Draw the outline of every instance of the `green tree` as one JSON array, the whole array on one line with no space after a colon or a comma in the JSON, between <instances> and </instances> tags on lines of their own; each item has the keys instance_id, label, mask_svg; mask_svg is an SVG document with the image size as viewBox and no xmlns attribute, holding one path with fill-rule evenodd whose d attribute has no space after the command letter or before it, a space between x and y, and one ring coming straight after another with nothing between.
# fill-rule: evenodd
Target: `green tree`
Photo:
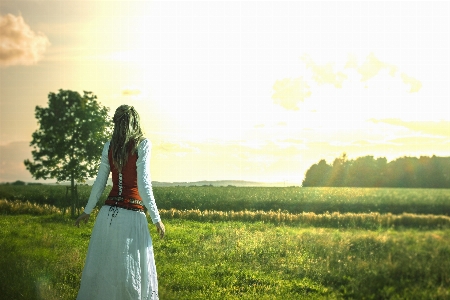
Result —
<instances>
[{"instance_id":1,"label":"green tree","mask_svg":"<svg viewBox=\"0 0 450 300\"><path fill-rule=\"evenodd\" d=\"M321 159L317 164L313 164L307 171L305 175L305 179L303 180L302 185L304 187L311 187L326 186L330 183L328 182L332 168L330 165L328 165L324 159Z\"/></svg>"},{"instance_id":2,"label":"green tree","mask_svg":"<svg viewBox=\"0 0 450 300\"><path fill-rule=\"evenodd\" d=\"M420 187L418 175L419 165L419 159L415 157L409 157L408 156L397 158L397 159L388 163L386 170L386 185L389 187L400 187L405 188L416 187Z\"/></svg>"},{"instance_id":3,"label":"green tree","mask_svg":"<svg viewBox=\"0 0 450 300\"><path fill-rule=\"evenodd\" d=\"M329 186L339 187L344 186L346 186L348 169L351 167L351 162L353 161L348 161L348 159L346 153L342 153L341 157L337 158L333 161L332 168L329 181Z\"/></svg>"},{"instance_id":4,"label":"green tree","mask_svg":"<svg viewBox=\"0 0 450 300\"><path fill-rule=\"evenodd\" d=\"M379 158L375 160L373 156L366 156L362 157L359 157L351 162L351 166L348 171L347 186L356 187L378 187L382 185L382 181L383 179L382 175L386 166L387 162L386 158Z\"/></svg>"},{"instance_id":5,"label":"green tree","mask_svg":"<svg viewBox=\"0 0 450 300\"><path fill-rule=\"evenodd\" d=\"M366 156L357 158L354 160L348 160L345 153L340 157L335 159L332 165L328 165L324 159L313 165L307 170L302 186L330 186L337 187L341 186L352 187L398 187L411 188L415 187L424 188L450 188L450 157L437 157L434 155L431 157L421 156L420 158L412 157L400 157L388 163L386 157L380 157L375 160L373 156Z\"/></svg>"},{"instance_id":6,"label":"green tree","mask_svg":"<svg viewBox=\"0 0 450 300\"><path fill-rule=\"evenodd\" d=\"M23 181L18 180L10 184L13 185L18 185L22 186L27 184Z\"/></svg>"},{"instance_id":7,"label":"green tree","mask_svg":"<svg viewBox=\"0 0 450 300\"><path fill-rule=\"evenodd\" d=\"M71 181L71 216L75 216L74 182L84 182L88 178L96 176L99 166L99 159L104 143L110 138L112 131L112 120L108 117L109 108L101 106L93 92L84 92L83 97L77 92L60 89L57 94L50 92L48 96L48 108L36 106L35 111L35 116L41 126L32 135L32 140L30 144L33 148L32 153L34 161L25 160L24 164L35 179L47 179L52 178L58 181Z\"/></svg>"}]
</instances>

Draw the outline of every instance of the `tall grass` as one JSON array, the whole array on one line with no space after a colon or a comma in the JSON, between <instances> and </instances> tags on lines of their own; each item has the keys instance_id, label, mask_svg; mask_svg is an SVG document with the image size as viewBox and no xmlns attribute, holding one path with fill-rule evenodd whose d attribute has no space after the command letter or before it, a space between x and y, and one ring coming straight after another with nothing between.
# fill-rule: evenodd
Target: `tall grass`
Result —
<instances>
[{"instance_id":1,"label":"tall grass","mask_svg":"<svg viewBox=\"0 0 450 300\"><path fill-rule=\"evenodd\" d=\"M405 213L399 215L374 213L346 213L342 214L338 212L319 214L309 212L307 213L294 214L280 211L275 212L273 211L232 211L222 212L222 211L178 210L174 209L168 210L161 209L160 212L162 218L190 220L204 222L219 221L258 222L291 225L298 225L304 227L312 226L315 227L340 228L362 228L366 229L395 228L403 227L408 228L438 229L443 228L450 228L450 217L441 215L421 215Z\"/></svg>"},{"instance_id":2,"label":"tall grass","mask_svg":"<svg viewBox=\"0 0 450 300\"><path fill-rule=\"evenodd\" d=\"M278 211L224 211L206 210L204 211L196 210L159 209L160 214L163 219L180 219L204 222L229 221L250 222L258 222L278 224L306 227L310 226L315 227L340 228L357 228L374 230L384 228L397 228L401 227L408 228L435 229L450 228L450 217L441 215L421 215L405 213L399 215L372 213L346 213L342 214L338 212L321 214L309 213L291 214L293 213ZM28 202L17 201L0 200L0 214L7 215L29 214L32 215L63 215L62 209L49 205L40 205ZM99 209L96 209L93 214L96 215Z\"/></svg>"},{"instance_id":3,"label":"tall grass","mask_svg":"<svg viewBox=\"0 0 450 300\"><path fill-rule=\"evenodd\" d=\"M13 215L21 214L40 215L62 214L63 213L62 209L52 205L44 204L40 204L32 203L28 201L21 201L17 200L13 201L3 200L0 199L0 214Z\"/></svg>"},{"instance_id":4,"label":"tall grass","mask_svg":"<svg viewBox=\"0 0 450 300\"><path fill-rule=\"evenodd\" d=\"M154 187L154 193L158 207L162 209L171 209L186 210L197 209L203 211L209 210L224 211L285 211L295 214L306 212L312 212L318 214L324 214L328 212L351 213L361 213L400 214L404 213L419 214L450 215L450 189L413 189L391 188L311 188L289 187L285 188L243 187ZM0 185L0 199L28 201L33 203L54 205L61 208L68 205L65 199L65 186L24 186ZM81 206L85 206L91 190L91 186L78 186L78 192ZM111 188L108 185L99 201L100 205L104 202Z\"/></svg>"}]
</instances>

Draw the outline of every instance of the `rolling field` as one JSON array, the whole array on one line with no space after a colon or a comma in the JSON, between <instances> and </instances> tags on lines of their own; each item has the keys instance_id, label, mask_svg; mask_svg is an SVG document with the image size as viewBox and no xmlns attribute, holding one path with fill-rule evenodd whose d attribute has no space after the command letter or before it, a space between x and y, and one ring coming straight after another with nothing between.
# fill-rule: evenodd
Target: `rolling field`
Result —
<instances>
[{"instance_id":1,"label":"rolling field","mask_svg":"<svg viewBox=\"0 0 450 300\"><path fill-rule=\"evenodd\" d=\"M336 189L201 187L172 187L168 188L155 188L155 196L167 229L166 239L154 238L154 243L161 299L450 299L450 190L392 189ZM75 299L94 219L80 228L73 227L74 221L53 205L50 190L41 189L43 195L34 190L31 194L40 199L46 199L48 205L26 202L27 185L16 196L17 201L0 200L0 271L0 294L7 299ZM149 225L151 234L156 237L154 225ZM0 198L5 199L4 192L0 186ZM431 206L422 215L420 208ZM393 207L400 211L388 211Z\"/></svg>"}]
</instances>

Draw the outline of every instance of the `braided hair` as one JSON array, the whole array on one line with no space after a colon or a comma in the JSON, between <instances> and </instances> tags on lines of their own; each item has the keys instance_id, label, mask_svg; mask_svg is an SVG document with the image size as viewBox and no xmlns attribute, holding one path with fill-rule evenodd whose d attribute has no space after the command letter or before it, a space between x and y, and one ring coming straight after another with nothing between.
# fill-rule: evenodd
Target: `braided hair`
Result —
<instances>
[{"instance_id":1,"label":"braided hair","mask_svg":"<svg viewBox=\"0 0 450 300\"><path fill-rule=\"evenodd\" d=\"M129 154L136 152L139 144L144 138L140 125L140 120L139 115L133 106L121 105L116 110L113 119L114 125L114 129L111 142L113 163L117 170L120 172L127 162Z\"/></svg>"}]
</instances>

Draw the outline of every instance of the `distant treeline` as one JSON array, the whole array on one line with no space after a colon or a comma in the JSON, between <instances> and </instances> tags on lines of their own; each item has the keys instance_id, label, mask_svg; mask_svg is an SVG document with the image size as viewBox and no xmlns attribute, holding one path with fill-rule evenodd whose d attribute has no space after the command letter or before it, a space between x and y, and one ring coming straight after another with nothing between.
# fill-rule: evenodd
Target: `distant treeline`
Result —
<instances>
[{"instance_id":1,"label":"distant treeline","mask_svg":"<svg viewBox=\"0 0 450 300\"><path fill-rule=\"evenodd\" d=\"M20 186L27 185L44 185L41 183L35 183L31 182L27 183L23 181L19 180L16 181L11 183L9 182L4 182L0 183L0 185L16 185Z\"/></svg>"},{"instance_id":2,"label":"distant treeline","mask_svg":"<svg viewBox=\"0 0 450 300\"><path fill-rule=\"evenodd\" d=\"M323 159L309 168L302 183L302 187L392 187L425 188L450 188L450 157L438 157L434 156L430 157L422 156L420 158L412 157L402 157L388 163L386 158L382 157L376 159L372 156L366 156L357 158L353 160L349 160L345 153L340 157L335 159L331 166Z\"/></svg>"}]
</instances>

